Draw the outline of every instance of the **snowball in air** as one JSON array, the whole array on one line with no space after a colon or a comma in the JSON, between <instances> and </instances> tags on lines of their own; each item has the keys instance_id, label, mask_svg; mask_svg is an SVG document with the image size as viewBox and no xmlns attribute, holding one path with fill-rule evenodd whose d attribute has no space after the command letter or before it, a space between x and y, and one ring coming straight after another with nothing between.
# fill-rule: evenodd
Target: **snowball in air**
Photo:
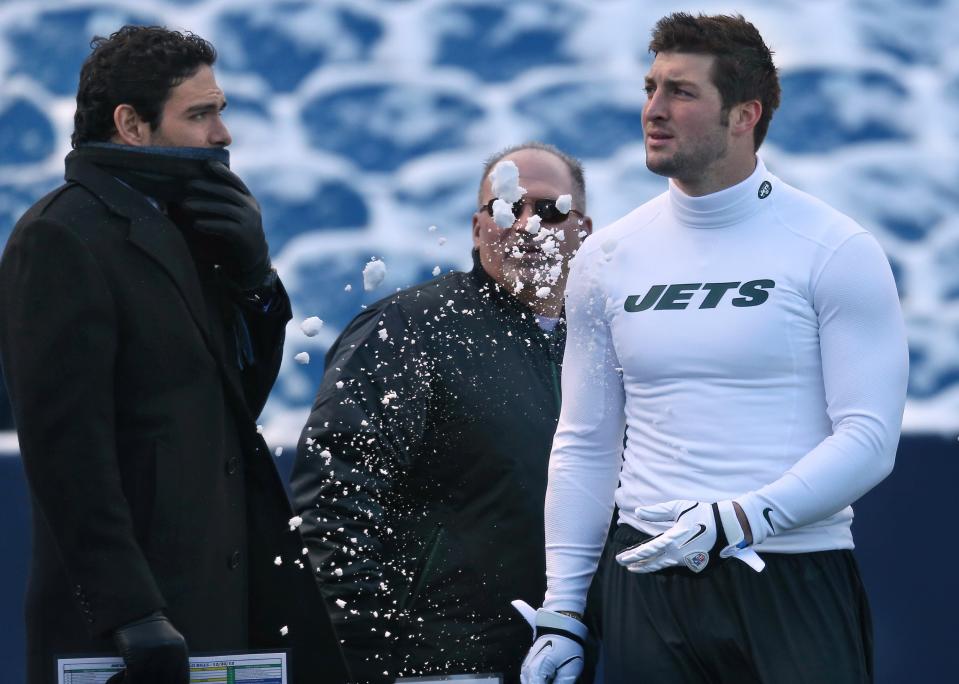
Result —
<instances>
[{"instance_id":1,"label":"snowball in air","mask_svg":"<svg viewBox=\"0 0 959 684\"><path fill-rule=\"evenodd\" d=\"M518 185L519 171L515 163L509 159L496 164L489 176L493 196L505 201L510 204L519 200L527 190Z\"/></svg>"},{"instance_id":2,"label":"snowball in air","mask_svg":"<svg viewBox=\"0 0 959 684\"><path fill-rule=\"evenodd\" d=\"M302 321L300 326L303 333L308 337L313 337L318 334L324 323L321 319L315 316L311 316Z\"/></svg>"},{"instance_id":3,"label":"snowball in air","mask_svg":"<svg viewBox=\"0 0 959 684\"><path fill-rule=\"evenodd\" d=\"M493 214L494 222L501 228L508 228L514 223L515 217L513 214L511 204L501 199L496 199L493 204Z\"/></svg>"},{"instance_id":4,"label":"snowball in air","mask_svg":"<svg viewBox=\"0 0 959 684\"><path fill-rule=\"evenodd\" d=\"M309 364L310 360L310 355L306 352L301 352L294 355L294 360L298 363L304 365Z\"/></svg>"},{"instance_id":5,"label":"snowball in air","mask_svg":"<svg viewBox=\"0 0 959 684\"><path fill-rule=\"evenodd\" d=\"M564 214L566 214L570 211L572 199L570 194L563 194L558 197L555 204L557 210Z\"/></svg>"},{"instance_id":6,"label":"snowball in air","mask_svg":"<svg viewBox=\"0 0 959 684\"><path fill-rule=\"evenodd\" d=\"M385 277L386 273L386 265L382 260L374 259L367 263L362 272L364 284L364 290L371 291L381 284Z\"/></svg>"}]
</instances>

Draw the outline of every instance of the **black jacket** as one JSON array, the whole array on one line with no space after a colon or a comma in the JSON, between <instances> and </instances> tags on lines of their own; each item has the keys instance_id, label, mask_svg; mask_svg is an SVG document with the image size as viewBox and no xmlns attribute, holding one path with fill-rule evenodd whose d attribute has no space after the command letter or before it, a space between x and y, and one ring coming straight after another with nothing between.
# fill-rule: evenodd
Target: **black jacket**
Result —
<instances>
[{"instance_id":1,"label":"black jacket","mask_svg":"<svg viewBox=\"0 0 959 684\"><path fill-rule=\"evenodd\" d=\"M300 441L292 479L295 507L304 520L301 528L331 606L350 666L360 679L387 679L382 672L410 676L425 673L502 672L512 681L531 642L531 630L509 604L515 598L540 606L545 590L543 510L548 457L559 410L559 368L565 335L563 322L551 334L540 329L533 313L492 281L478 263L470 273L453 273L381 300L357 316L328 351L326 374Z\"/></svg>"},{"instance_id":2,"label":"black jacket","mask_svg":"<svg viewBox=\"0 0 959 684\"><path fill-rule=\"evenodd\" d=\"M115 651L110 635L116 627L161 608L184 635L191 651L293 647L298 682L314 681L304 673L323 668L326 682L346 679L331 622L311 576L292 562L301 555L301 539L287 524L292 513L280 479L254 420L265 402L279 366L289 302L281 288L269 313L242 303L213 268L195 262L180 229L139 194L87 160L69 156L65 184L41 200L17 223L0 260L0 356L10 393L33 504L33 557L26 604L29 682L55 682L55 655ZM236 331L247 330L250 357L240 369Z\"/></svg>"}]
</instances>

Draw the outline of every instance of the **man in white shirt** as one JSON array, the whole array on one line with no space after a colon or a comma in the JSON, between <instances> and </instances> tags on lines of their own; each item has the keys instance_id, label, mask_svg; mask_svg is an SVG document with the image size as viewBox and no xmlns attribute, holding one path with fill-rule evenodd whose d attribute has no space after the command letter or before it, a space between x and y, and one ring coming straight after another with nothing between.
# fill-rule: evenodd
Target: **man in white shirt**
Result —
<instances>
[{"instance_id":1,"label":"man in white shirt","mask_svg":"<svg viewBox=\"0 0 959 684\"><path fill-rule=\"evenodd\" d=\"M892 470L906 393L908 350L894 279L878 242L854 221L771 175L756 155L781 94L771 53L754 26L740 16L694 16L678 13L659 20L649 47L656 57L647 77L643 120L648 168L669 178L669 189L588 240L574 260L567 290L568 340L562 378L563 406L552 450L545 513L548 593L535 619L537 639L523 664L523 682L574 682L581 668L585 628L580 620L588 587L601 555L603 666L607 682L860 682L872 679L872 641L869 609L852 553L852 504ZM602 550L615 503L619 510L618 526Z\"/></svg>"}]
</instances>

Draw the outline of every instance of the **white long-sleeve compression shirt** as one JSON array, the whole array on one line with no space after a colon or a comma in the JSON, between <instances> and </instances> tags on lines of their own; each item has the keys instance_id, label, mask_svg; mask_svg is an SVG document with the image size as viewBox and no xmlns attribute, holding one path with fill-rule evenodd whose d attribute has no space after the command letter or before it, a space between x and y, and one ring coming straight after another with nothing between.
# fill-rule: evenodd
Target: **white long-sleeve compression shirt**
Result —
<instances>
[{"instance_id":1,"label":"white long-sleeve compression shirt","mask_svg":"<svg viewBox=\"0 0 959 684\"><path fill-rule=\"evenodd\" d=\"M894 280L887 260L875 238L849 218L771 175L759 159L754 173L740 184L700 198L686 195L671 182L669 190L588 239L574 260L567 289L568 338L562 378L563 406L552 449L546 505L547 609L582 611L616 499L622 522L653 535L669 525L642 521L634 515L635 507L678 499L709 501L735 499L743 508L758 540L757 552L803 552L853 547L850 504L883 479L893 466L904 407L908 361L905 331Z\"/></svg>"}]
</instances>

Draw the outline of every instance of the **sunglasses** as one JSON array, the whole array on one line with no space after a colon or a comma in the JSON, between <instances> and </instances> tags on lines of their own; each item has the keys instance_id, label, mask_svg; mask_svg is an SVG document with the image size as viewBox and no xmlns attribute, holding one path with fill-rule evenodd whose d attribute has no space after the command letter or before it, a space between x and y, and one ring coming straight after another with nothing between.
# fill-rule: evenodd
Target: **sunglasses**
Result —
<instances>
[{"instance_id":1,"label":"sunglasses","mask_svg":"<svg viewBox=\"0 0 959 684\"><path fill-rule=\"evenodd\" d=\"M548 224L559 223L567 219L570 213L577 214L582 218L583 214L577 210L571 209L566 213L561 212L556 206L556 200L545 198L532 200L533 208L533 213L540 217L542 223ZM517 220L521 216L528 200L520 199L512 204L512 213ZM493 205L498 198L492 198L484 207L487 213L492 217L494 214L493 209Z\"/></svg>"}]
</instances>

